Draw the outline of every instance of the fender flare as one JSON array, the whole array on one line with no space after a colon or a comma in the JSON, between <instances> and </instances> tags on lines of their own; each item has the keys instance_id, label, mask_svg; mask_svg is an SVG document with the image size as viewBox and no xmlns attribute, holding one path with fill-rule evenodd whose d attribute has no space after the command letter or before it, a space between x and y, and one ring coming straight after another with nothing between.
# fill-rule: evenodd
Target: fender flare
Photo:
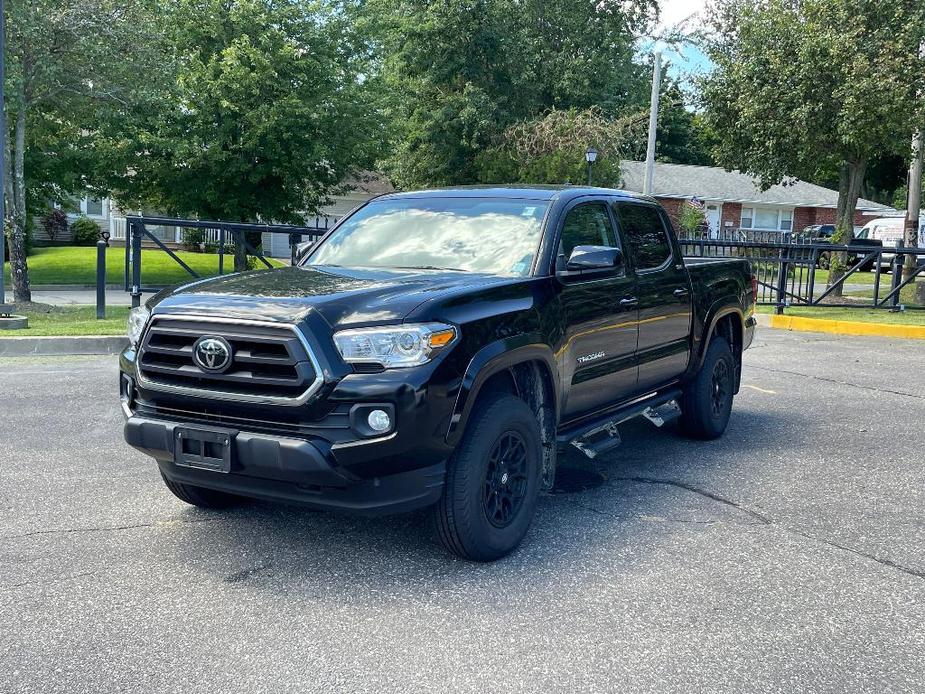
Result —
<instances>
[{"instance_id":1,"label":"fender flare","mask_svg":"<svg viewBox=\"0 0 925 694\"><path fill-rule=\"evenodd\" d=\"M521 335L495 341L478 350L470 361L461 380L449 426L445 437L447 444L455 446L461 437L482 386L492 376L515 365L530 361L539 361L546 366L551 377L555 412L559 412L559 376L555 358L551 348L532 335Z\"/></svg>"},{"instance_id":2,"label":"fender flare","mask_svg":"<svg viewBox=\"0 0 925 694\"><path fill-rule=\"evenodd\" d=\"M739 319L741 333L744 338L745 328L745 319L743 310L735 298L728 297L715 301L707 313L705 323L706 327L697 346L697 352L691 360L688 376L693 375L697 373L701 367L706 355L707 348L711 341L717 325L721 319L731 314L736 314Z\"/></svg>"}]
</instances>

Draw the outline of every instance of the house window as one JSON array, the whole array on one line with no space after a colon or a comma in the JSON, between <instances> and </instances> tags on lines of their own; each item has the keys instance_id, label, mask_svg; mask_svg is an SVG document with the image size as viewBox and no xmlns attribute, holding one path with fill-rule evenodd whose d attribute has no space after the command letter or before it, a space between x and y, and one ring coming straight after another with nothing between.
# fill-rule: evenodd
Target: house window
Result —
<instances>
[{"instance_id":1,"label":"house window","mask_svg":"<svg viewBox=\"0 0 925 694\"><path fill-rule=\"evenodd\" d=\"M780 213L779 229L783 231L790 231L792 227L793 214L793 210L781 210Z\"/></svg>"},{"instance_id":2,"label":"house window","mask_svg":"<svg viewBox=\"0 0 925 694\"><path fill-rule=\"evenodd\" d=\"M742 207L740 227L744 229L771 230L789 231L792 227L793 209L761 207Z\"/></svg>"},{"instance_id":3,"label":"house window","mask_svg":"<svg viewBox=\"0 0 925 694\"><path fill-rule=\"evenodd\" d=\"M87 216L96 217L103 217L103 200L97 198L89 197L84 199L84 211Z\"/></svg>"}]
</instances>

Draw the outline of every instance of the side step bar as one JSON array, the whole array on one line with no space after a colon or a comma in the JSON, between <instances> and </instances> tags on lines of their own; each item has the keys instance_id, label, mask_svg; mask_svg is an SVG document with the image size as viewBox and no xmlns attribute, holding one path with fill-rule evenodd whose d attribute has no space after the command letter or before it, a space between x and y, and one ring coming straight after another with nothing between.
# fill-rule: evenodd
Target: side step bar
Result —
<instances>
[{"instance_id":1,"label":"side step bar","mask_svg":"<svg viewBox=\"0 0 925 694\"><path fill-rule=\"evenodd\" d=\"M620 445L621 440L618 430L618 425L637 416L644 416L659 427L681 415L677 402L681 396L681 388L673 388L634 401L618 409L562 431L557 436L557 443L562 444L571 444L589 458L593 458Z\"/></svg>"}]
</instances>

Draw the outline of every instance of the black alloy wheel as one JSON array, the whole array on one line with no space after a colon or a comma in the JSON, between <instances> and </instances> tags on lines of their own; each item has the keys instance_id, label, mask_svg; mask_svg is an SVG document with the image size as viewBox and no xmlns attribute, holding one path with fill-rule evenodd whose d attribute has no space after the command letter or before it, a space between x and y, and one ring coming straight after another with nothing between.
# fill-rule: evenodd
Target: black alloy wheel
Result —
<instances>
[{"instance_id":1,"label":"black alloy wheel","mask_svg":"<svg viewBox=\"0 0 925 694\"><path fill-rule=\"evenodd\" d=\"M483 484L482 507L488 521L496 528L506 528L516 518L523 504L528 484L526 443L517 432L507 431L498 439L491 450Z\"/></svg>"}]
</instances>

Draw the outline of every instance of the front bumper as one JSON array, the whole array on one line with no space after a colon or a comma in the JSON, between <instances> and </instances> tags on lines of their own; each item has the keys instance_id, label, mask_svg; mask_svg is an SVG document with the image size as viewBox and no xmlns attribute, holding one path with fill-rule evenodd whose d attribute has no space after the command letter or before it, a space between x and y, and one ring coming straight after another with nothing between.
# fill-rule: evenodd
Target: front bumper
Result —
<instances>
[{"instance_id":1,"label":"front bumper","mask_svg":"<svg viewBox=\"0 0 925 694\"><path fill-rule=\"evenodd\" d=\"M442 492L445 473L445 462L387 475L361 479L340 468L330 452L308 441L197 425L198 429L228 434L231 440L231 467L228 473L188 467L175 462L176 429L187 429L189 424L131 416L126 421L124 431L126 442L156 459L162 475L173 481L246 496L364 514L383 514L404 512L435 504Z\"/></svg>"}]
</instances>

